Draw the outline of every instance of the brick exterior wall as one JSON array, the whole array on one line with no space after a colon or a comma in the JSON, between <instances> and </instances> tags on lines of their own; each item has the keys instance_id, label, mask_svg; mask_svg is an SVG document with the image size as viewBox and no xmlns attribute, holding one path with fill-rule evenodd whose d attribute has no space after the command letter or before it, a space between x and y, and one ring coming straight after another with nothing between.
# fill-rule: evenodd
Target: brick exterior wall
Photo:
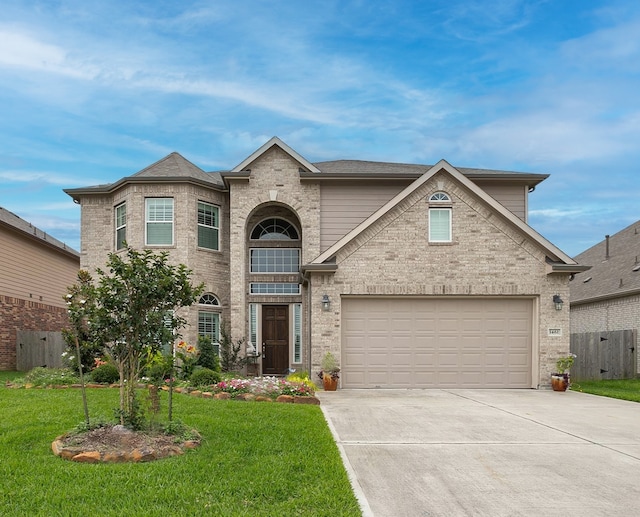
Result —
<instances>
[{"instance_id":1,"label":"brick exterior wall","mask_svg":"<svg viewBox=\"0 0 640 517\"><path fill-rule=\"evenodd\" d=\"M229 215L227 194L188 183L174 184L156 184L128 185L111 195L87 196L82 199L82 215L81 268L89 271L95 276L96 267L104 268L109 253L115 252L115 206L123 202L127 203L127 219L126 236L127 244L136 249L152 249L169 252L169 262L175 265L184 264L193 271L191 279L194 286L204 282L205 292L212 292L219 300L222 307L214 309L223 319L229 317L230 296L229 259ZM145 199L149 197L170 197L174 199L174 246L145 247ZM202 201L217 205L220 209L220 251L197 248L197 201ZM198 334L198 304L194 304L182 314L188 321L188 325L183 329L182 338L188 342L197 344Z\"/></svg>"},{"instance_id":2,"label":"brick exterior wall","mask_svg":"<svg viewBox=\"0 0 640 517\"><path fill-rule=\"evenodd\" d=\"M248 268L248 260L250 244L248 233L261 216L282 216L289 220L295 219L301 229L302 250L301 257L301 264L309 262L320 253L320 189L318 184L308 183L301 183L299 172L300 164L279 148L274 147L251 164L251 174L249 180L233 180L230 187L230 215L231 219L230 240L231 254L230 265L231 287L231 331L234 336L243 337L249 334L247 311L248 303L303 303L303 314L306 314L306 298L303 292L299 297L249 296L249 284L251 280ZM303 338L303 354L302 363L307 365L306 346L306 338ZM304 326L302 336L308 335L308 327ZM307 318L303 317L305 326ZM298 281L297 275L294 281Z\"/></svg>"},{"instance_id":3,"label":"brick exterior wall","mask_svg":"<svg viewBox=\"0 0 640 517\"><path fill-rule=\"evenodd\" d=\"M301 264L308 263L320 254L320 185L308 179L300 181L299 162L275 145L250 163L250 177L229 179L229 192L219 192L188 183L126 184L114 194L85 196L82 202L82 235L81 268L91 270L104 265L108 253L114 250L114 206L127 201L127 243L135 248L144 249L144 197L174 197L176 245L157 249L169 251L172 262L185 264L194 271L194 283L204 282L206 291L214 293L222 302L221 317L229 321L232 338L249 337L248 304L302 304L303 324L303 355L301 368L317 372L324 352L331 350L339 359L341 354L341 295L518 296L533 299L533 386L548 385L557 357L569 352L569 310L555 311L552 302L553 294L569 299L568 274L550 275L544 251L469 190L446 175L436 175L340 251L337 256L338 271L334 274L313 273L299 296L254 296L249 293L249 284L252 279L249 269L250 230L263 218L281 216L297 225L301 231ZM427 242L428 196L436 190L445 190L452 198L454 243L450 244L431 244ZM196 249L198 199L219 205L221 209L221 251L215 252ZM197 340L197 307L192 307L186 316L190 323L183 335L188 342ZM321 312L320 299L325 292L332 299L332 312ZM548 337L548 328L562 329L562 337ZM264 281L276 281L282 277L275 276Z\"/></svg>"},{"instance_id":4,"label":"brick exterior wall","mask_svg":"<svg viewBox=\"0 0 640 517\"><path fill-rule=\"evenodd\" d=\"M581 333L626 330L636 330L636 353L639 349L640 343L640 295L635 295L590 303L575 305L571 307L571 333ZM637 371L640 375L640 360L638 360Z\"/></svg>"},{"instance_id":5,"label":"brick exterior wall","mask_svg":"<svg viewBox=\"0 0 640 517\"><path fill-rule=\"evenodd\" d=\"M16 363L17 331L42 331L56 332L60 331L68 326L68 319L66 309L28 300L19 299L0 295L0 370L16 370Z\"/></svg>"},{"instance_id":6,"label":"brick exterior wall","mask_svg":"<svg viewBox=\"0 0 640 517\"><path fill-rule=\"evenodd\" d=\"M341 295L495 296L522 296L534 298L533 337L533 386L549 385L557 357L569 353L569 310L556 311L552 303L553 294L568 300L568 275L548 275L544 252L505 220L498 216L467 189L444 176L436 175L337 254L338 271L334 274L312 274L312 351L314 372L319 370L322 356L329 350L339 359L341 352ZM428 227L428 196L438 190L445 190L453 199L452 231L454 243L450 244L431 244L427 243ZM328 294L333 305L330 313L321 312L320 298L324 293ZM562 328L562 337L548 337L548 328Z\"/></svg>"}]
</instances>

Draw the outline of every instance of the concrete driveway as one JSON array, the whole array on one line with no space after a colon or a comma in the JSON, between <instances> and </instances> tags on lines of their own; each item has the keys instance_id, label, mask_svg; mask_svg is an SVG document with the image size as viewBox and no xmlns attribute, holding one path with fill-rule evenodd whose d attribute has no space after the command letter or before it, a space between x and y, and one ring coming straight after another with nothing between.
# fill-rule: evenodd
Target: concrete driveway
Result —
<instances>
[{"instance_id":1,"label":"concrete driveway","mask_svg":"<svg viewBox=\"0 0 640 517\"><path fill-rule=\"evenodd\" d=\"M340 390L318 393L323 411L337 442L365 517L452 516L640 516L640 404L573 392L560 393L547 390Z\"/></svg>"}]
</instances>

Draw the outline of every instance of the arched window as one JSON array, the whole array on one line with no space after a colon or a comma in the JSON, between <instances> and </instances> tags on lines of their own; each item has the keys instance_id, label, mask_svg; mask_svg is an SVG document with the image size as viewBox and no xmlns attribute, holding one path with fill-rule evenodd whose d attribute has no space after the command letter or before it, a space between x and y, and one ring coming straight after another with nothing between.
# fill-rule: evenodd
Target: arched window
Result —
<instances>
[{"instance_id":1,"label":"arched window","mask_svg":"<svg viewBox=\"0 0 640 517\"><path fill-rule=\"evenodd\" d=\"M200 298L198 303L202 305L216 306L220 306L220 303L216 296L211 293L204 293Z\"/></svg>"},{"instance_id":2,"label":"arched window","mask_svg":"<svg viewBox=\"0 0 640 517\"><path fill-rule=\"evenodd\" d=\"M262 221L256 225L251 233L251 240L299 240L299 235L297 229L290 223L284 219L276 218L270 218Z\"/></svg>"},{"instance_id":3,"label":"arched window","mask_svg":"<svg viewBox=\"0 0 640 517\"><path fill-rule=\"evenodd\" d=\"M436 202L447 202L451 201L450 197L444 192L436 192L430 196L429 201Z\"/></svg>"}]
</instances>

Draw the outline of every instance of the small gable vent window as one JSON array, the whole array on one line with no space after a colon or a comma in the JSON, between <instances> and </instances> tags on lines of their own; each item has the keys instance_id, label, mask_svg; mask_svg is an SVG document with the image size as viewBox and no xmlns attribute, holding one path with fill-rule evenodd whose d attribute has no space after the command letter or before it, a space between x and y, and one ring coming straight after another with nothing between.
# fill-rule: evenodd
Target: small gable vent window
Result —
<instances>
[{"instance_id":1,"label":"small gable vent window","mask_svg":"<svg viewBox=\"0 0 640 517\"><path fill-rule=\"evenodd\" d=\"M451 200L449 196L444 192L437 192L433 194L432 194L429 199L430 202L450 202Z\"/></svg>"},{"instance_id":2,"label":"small gable vent window","mask_svg":"<svg viewBox=\"0 0 640 517\"><path fill-rule=\"evenodd\" d=\"M251 240L299 240L299 235L297 229L292 224L285 220L278 218L270 218L262 221L255 226L251 234Z\"/></svg>"}]
</instances>

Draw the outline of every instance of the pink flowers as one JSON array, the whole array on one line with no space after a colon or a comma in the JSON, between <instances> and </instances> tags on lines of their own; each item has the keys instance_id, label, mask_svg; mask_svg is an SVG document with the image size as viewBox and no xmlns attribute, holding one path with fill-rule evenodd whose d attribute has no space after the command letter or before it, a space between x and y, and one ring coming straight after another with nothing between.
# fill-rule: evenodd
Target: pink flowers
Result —
<instances>
[{"instance_id":1,"label":"pink flowers","mask_svg":"<svg viewBox=\"0 0 640 517\"><path fill-rule=\"evenodd\" d=\"M282 378L270 377L258 377L251 379L231 379L226 381L222 381L212 387L213 393L225 392L234 395L242 393L251 393L257 396L263 396L271 398L276 398L280 395L305 396L313 396L315 392L311 387L303 383L287 380Z\"/></svg>"}]
</instances>

